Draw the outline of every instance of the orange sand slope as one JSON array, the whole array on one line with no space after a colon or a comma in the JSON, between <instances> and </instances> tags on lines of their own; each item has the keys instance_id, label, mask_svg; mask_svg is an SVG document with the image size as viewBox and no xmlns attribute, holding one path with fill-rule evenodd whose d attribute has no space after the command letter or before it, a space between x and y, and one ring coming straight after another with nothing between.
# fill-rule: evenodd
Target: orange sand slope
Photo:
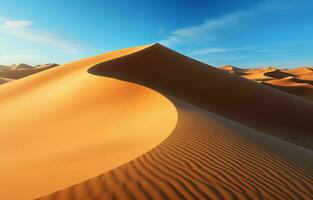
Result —
<instances>
[{"instance_id":1,"label":"orange sand slope","mask_svg":"<svg viewBox=\"0 0 313 200\"><path fill-rule=\"evenodd\" d=\"M313 141L311 120L313 116L313 103L261 84L256 83L188 58L158 44L149 46L126 49L60 66L0 87L0 95L8 98L0 99L0 104L9 115L15 111L14 117L1 119L8 130L17 124L23 126L24 130L34 130L26 134L15 133L9 141L20 142L19 147L34 141L35 136L44 134L31 149L23 155L20 163L14 162L11 166L27 163L36 163L37 168L27 172L21 170L19 174L7 173L2 185L9 188L16 188L21 191L20 185L24 185L25 190L33 191L32 196L19 193L19 199L27 199L45 191L47 196L40 199L313 199L313 151L308 149L312 147ZM141 147L147 143L155 146L171 132L170 136L152 151L146 152L151 147L138 149L132 157L126 154L130 148L123 140L130 137L139 144L132 146L131 150ZM21 180L31 179L40 175L44 179L40 185L32 180L32 184L20 184ZM143 155L106 173L108 163L115 162L117 166L141 154ZM67 188L56 193L51 184L58 187L64 184ZM29 112L35 110L35 121L29 122ZM70 179L73 175L78 179L84 179L83 175L89 176L86 182ZM33 153L39 151L43 153L34 160L30 159ZM47 142L56 135L65 138L60 144L59 139ZM132 87L144 90L139 95ZM102 134L116 137L110 141ZM50 162L53 157L51 152L60 157ZM11 156L7 156L3 163L9 163ZM106 159L89 159L95 155ZM99 143L99 137L104 137L105 143ZM149 102L145 96L149 94L153 96ZM11 155L16 155L21 153L11 150ZM8 190L7 196L16 194L16 189L13 194ZM10 152L8 147L0 152ZM159 94L167 96L172 103ZM78 133L72 133L73 128L77 129ZM73 147L70 152L66 151L68 147ZM124 155L114 154L117 150ZM118 109L121 104L127 108ZM95 173L103 174L93 178ZM113 116L118 111L118 119ZM127 95L133 91L136 95ZM85 119L86 113L91 119ZM115 96L107 91L114 91ZM81 148L87 143L88 148ZM6 182L13 183L7 187ZM124 123L130 125L124 128ZM140 139L149 136L144 141ZM119 133L125 130L130 132ZM65 168L57 170L60 166ZM79 163L74 161L79 158ZM122 124L124 129L120 130Z\"/></svg>"},{"instance_id":2,"label":"orange sand slope","mask_svg":"<svg viewBox=\"0 0 313 200\"><path fill-rule=\"evenodd\" d=\"M254 199L313 199L313 152L306 150L261 133L257 131L177 100L173 99L179 115L177 126L168 139L156 148L140 157L107 173L101 175L42 198L39 200L96 199L119 199L124 200L137 199L144 200L153 199L157 200L162 199Z\"/></svg>"},{"instance_id":3,"label":"orange sand slope","mask_svg":"<svg viewBox=\"0 0 313 200\"><path fill-rule=\"evenodd\" d=\"M313 152L309 150L270 136L274 135L304 145L308 145L313 143L305 143L312 139L312 130L310 119L313 114L313 104L309 102L269 87L250 81L241 78L183 56L157 44L132 54L121 58L98 64L87 70L92 74L105 77L112 77L137 83L151 88L167 96L174 104L178 112L178 122L170 137L153 150L136 159L109 172L39 199L308 199L313 198ZM268 135L254 129L269 130ZM265 100L260 96L267 96ZM300 109L302 112L293 112ZM250 128L242 124L248 124Z\"/></svg>"},{"instance_id":4,"label":"orange sand slope","mask_svg":"<svg viewBox=\"0 0 313 200\"><path fill-rule=\"evenodd\" d=\"M228 65L228 66L221 67L221 69L248 79L253 80L268 86L279 89L286 92L303 98L309 100L313 101L313 69L309 67L305 67L290 69L283 69L281 70L270 67L269 68L249 69L242 69Z\"/></svg>"},{"instance_id":5,"label":"orange sand slope","mask_svg":"<svg viewBox=\"0 0 313 200\"><path fill-rule=\"evenodd\" d=\"M15 64L9 67L0 65L0 84L6 83L11 81L14 80L22 78L39 72L54 67L59 66L56 64L49 64L39 65L35 67L30 66L25 64L21 64L17 65Z\"/></svg>"},{"instance_id":6,"label":"orange sand slope","mask_svg":"<svg viewBox=\"0 0 313 200\"><path fill-rule=\"evenodd\" d=\"M116 167L146 152L158 144L168 136L175 126L177 119L177 112L171 102L156 92L135 84L92 75L87 72L88 67L101 62L130 54L143 48L139 47L113 52L64 65L0 86L0 109L1 113L0 122L0 182L1 186L0 199L14 200L19 199L33 199L97 175Z\"/></svg>"}]
</instances>

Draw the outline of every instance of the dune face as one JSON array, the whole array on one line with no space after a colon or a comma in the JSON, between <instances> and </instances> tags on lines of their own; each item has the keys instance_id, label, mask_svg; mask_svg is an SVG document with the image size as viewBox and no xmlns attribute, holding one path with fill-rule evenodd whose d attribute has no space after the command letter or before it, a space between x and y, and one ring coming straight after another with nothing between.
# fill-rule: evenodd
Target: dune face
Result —
<instances>
[{"instance_id":1,"label":"dune face","mask_svg":"<svg viewBox=\"0 0 313 200\"><path fill-rule=\"evenodd\" d=\"M42 200L61 199L309 199L313 198L313 161L313 153L309 150L281 140L221 116L228 113L219 107L227 102L216 103L218 99L222 101L222 91L236 90L242 87L243 92L251 88L269 95L272 91L274 95L267 98L287 98L286 104L299 104L310 109L312 105L307 102L276 90L226 73L185 57L156 44L133 54L121 58L98 64L88 70L92 74L112 77L130 81L144 85L156 90L165 95L173 102L178 112L178 121L174 130L168 138L153 150L134 160L106 173L41 198ZM240 100L245 102L239 105L228 105L228 108L239 106L246 107L247 99L251 100L249 94L243 94ZM244 116L250 114L243 111L240 116L243 121L247 120ZM227 85L228 78L234 82L233 87ZM247 88L240 83L251 84ZM273 126L268 120L265 125ZM202 107L195 107L189 103L195 104ZM232 108L231 112L236 112L236 108ZM208 76L205 80L201 74ZM266 105L275 110L274 106ZM214 87L210 85L219 82ZM207 71L215 75L210 76ZM262 104L258 100L253 102ZM192 83L198 83L195 87ZM205 102L199 101L204 98Z\"/></svg>"},{"instance_id":2,"label":"dune face","mask_svg":"<svg viewBox=\"0 0 313 200\"><path fill-rule=\"evenodd\" d=\"M0 123L1 132L0 137L0 168L1 186L0 199L33 199L95 176L114 168L141 155L158 144L168 136L175 126L177 119L177 111L170 101L156 92L135 84L89 74L87 70L90 66L111 59L116 58L142 49L138 47L114 52L67 64L0 86L0 108L1 112Z\"/></svg>"},{"instance_id":3,"label":"dune face","mask_svg":"<svg viewBox=\"0 0 313 200\"><path fill-rule=\"evenodd\" d=\"M167 94L197 106L259 130L310 148L313 141L313 127L310 119L313 119L313 103L303 100L280 91L242 78L212 67L179 54L156 43L155 45L126 57L99 64L87 70L96 75L102 75L138 83L151 88L165 94Z\"/></svg>"},{"instance_id":4,"label":"dune face","mask_svg":"<svg viewBox=\"0 0 313 200\"><path fill-rule=\"evenodd\" d=\"M176 127L169 138L156 148L131 162L104 174L42 198L39 200L94 199L121 199L125 200L132 199L197 199L313 199L313 175L309 172L296 167L274 154L276 148L284 151L286 158L296 154L293 159L298 156L307 161L306 166L312 173L313 165L312 160L313 156L312 152L307 153L305 149L299 149L295 146L270 137L254 130L185 103L172 99L178 111L178 122Z\"/></svg>"},{"instance_id":5,"label":"dune face","mask_svg":"<svg viewBox=\"0 0 313 200\"><path fill-rule=\"evenodd\" d=\"M239 75L246 75L247 73L246 74L245 70L238 68L235 67L230 65L225 66L220 68L231 73Z\"/></svg>"},{"instance_id":6,"label":"dune face","mask_svg":"<svg viewBox=\"0 0 313 200\"><path fill-rule=\"evenodd\" d=\"M32 69L33 67L29 65L22 63L20 64L13 64L10 68L10 70L19 70Z\"/></svg>"},{"instance_id":7,"label":"dune face","mask_svg":"<svg viewBox=\"0 0 313 200\"><path fill-rule=\"evenodd\" d=\"M29 65L23 64L17 64L19 65L14 64L13 66L0 68L0 84L6 83L11 81L14 80L22 78L51 68L58 66L57 64L48 64L40 65L36 67L33 67Z\"/></svg>"},{"instance_id":8,"label":"dune face","mask_svg":"<svg viewBox=\"0 0 313 200\"><path fill-rule=\"evenodd\" d=\"M283 71L294 75L300 77L300 76L304 76L308 74L311 74L312 76L313 69L309 67L301 67L299 68L289 69L283 70Z\"/></svg>"},{"instance_id":9,"label":"dune face","mask_svg":"<svg viewBox=\"0 0 313 200\"><path fill-rule=\"evenodd\" d=\"M0 149L3 155L1 174L5 192L1 198L8 199L123 199L295 199L313 199L313 165L312 132L313 103L270 87L239 77L235 73L250 74L248 72L228 67L232 74L191 59L158 44L125 49L69 63L5 85L0 87L0 110L8 115L0 120L0 126L3 131ZM261 73L273 72L269 67ZM275 72L269 75L276 76L282 74ZM13 194L10 188L16 188Z\"/></svg>"},{"instance_id":10,"label":"dune face","mask_svg":"<svg viewBox=\"0 0 313 200\"><path fill-rule=\"evenodd\" d=\"M233 67L234 71L227 66L225 66L220 69L240 76L244 78L258 82L270 87L275 88L308 100L313 101L313 71L311 68L307 67L288 69L279 70L271 67L270 68L250 69L242 69ZM245 73L241 73L242 70Z\"/></svg>"}]
</instances>

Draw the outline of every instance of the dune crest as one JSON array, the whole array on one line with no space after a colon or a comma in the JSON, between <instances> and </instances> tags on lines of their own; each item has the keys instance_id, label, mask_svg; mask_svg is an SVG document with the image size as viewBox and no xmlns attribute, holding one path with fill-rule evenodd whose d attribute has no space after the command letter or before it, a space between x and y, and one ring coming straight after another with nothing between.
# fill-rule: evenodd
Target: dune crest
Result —
<instances>
[{"instance_id":1,"label":"dune crest","mask_svg":"<svg viewBox=\"0 0 313 200\"><path fill-rule=\"evenodd\" d=\"M175 126L177 119L177 111L170 101L156 92L144 87L131 83L92 75L87 72L88 68L95 64L130 54L146 47L136 47L113 52L59 66L5 85L0 86L0 108L1 112L0 123L1 130L0 139L0 171L2 191L0 195L0 199L33 199L95 176L116 167L141 155L157 145L169 135Z\"/></svg>"},{"instance_id":2,"label":"dune crest","mask_svg":"<svg viewBox=\"0 0 313 200\"><path fill-rule=\"evenodd\" d=\"M256 129L309 148L313 148L313 137L312 133L313 129L310 119L313 118L313 103L309 102L272 88L244 79L203 63L189 58L171 50L159 44L155 44L143 50L122 58L99 64L94 66L88 70L91 74L101 75L138 83L205 109ZM267 70L274 70L270 68Z\"/></svg>"},{"instance_id":3,"label":"dune crest","mask_svg":"<svg viewBox=\"0 0 313 200\"><path fill-rule=\"evenodd\" d=\"M129 81L149 87L167 96L174 104L178 112L178 123L170 136L156 148L140 157L109 172L38 199L45 200L82 199L199 199L312 199L313 181L313 153L309 150L270 136L278 134L278 129L273 132L260 132L254 129L251 122L247 121L248 116L258 120L263 120L263 126L274 128L271 120L250 114L245 108L253 109L247 103L255 104L261 107L267 115L280 116L275 114L277 108L269 105L261 99L252 98L252 90L268 97L269 101L277 101L285 99L285 103L275 106L281 109L292 105L300 109L312 109L312 104L308 102L260 84L240 78L178 54L160 45L156 44L130 55L93 66L88 71L96 76L110 77ZM305 115L296 114L298 119L306 121L297 123L308 123L305 127L310 132L309 122ZM291 115L281 120L291 123ZM280 135L290 137L289 133L281 131ZM305 139L309 138L311 134L304 134ZM301 127L292 133L301 132ZM288 109L285 114L293 114ZM225 115L232 119L225 119ZM242 124L249 124L250 128Z\"/></svg>"},{"instance_id":4,"label":"dune crest","mask_svg":"<svg viewBox=\"0 0 313 200\"><path fill-rule=\"evenodd\" d=\"M30 76L0 87L0 110L8 114L0 122L7 134L3 134L1 149L3 160L3 186L6 182L5 197L51 199L231 199L313 199L313 167L312 134L313 103L281 91L215 68L182 55L159 44L125 49L73 62ZM13 194L7 189L14 186L19 190ZM30 176L32 183L27 189L21 187L28 184ZM261 73L274 72L271 67ZM18 177L19 183L13 181L12 177ZM17 166L23 168L19 170L8 166ZM19 155L14 161L12 155ZM32 121L27 119L32 114Z\"/></svg>"}]
</instances>

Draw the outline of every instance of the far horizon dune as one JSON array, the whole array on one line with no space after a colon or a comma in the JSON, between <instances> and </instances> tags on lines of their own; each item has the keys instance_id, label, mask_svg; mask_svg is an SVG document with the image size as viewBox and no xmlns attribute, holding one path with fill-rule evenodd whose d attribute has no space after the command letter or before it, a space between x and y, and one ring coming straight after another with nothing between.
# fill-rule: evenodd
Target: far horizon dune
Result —
<instances>
[{"instance_id":1,"label":"far horizon dune","mask_svg":"<svg viewBox=\"0 0 313 200\"><path fill-rule=\"evenodd\" d=\"M1 66L0 64L0 84L6 83L11 81L16 80L33 74L52 68L58 66L57 64L47 64L41 65L34 67L23 63L21 64L15 64L11 66Z\"/></svg>"},{"instance_id":2,"label":"far horizon dune","mask_svg":"<svg viewBox=\"0 0 313 200\"><path fill-rule=\"evenodd\" d=\"M247 70L229 66L219 69L192 59L156 43L151 45L127 48L72 62L45 70L0 86L0 110L2 114L0 120L0 170L2 191L0 199L37 199L44 200L119 199L123 200L142 199L293 199L313 199L313 102L303 97L311 90L309 83L310 69L280 70L272 68ZM297 90L294 96L288 87L301 87L305 85L308 91ZM287 93L276 88L280 85L288 88Z\"/></svg>"},{"instance_id":3,"label":"far horizon dune","mask_svg":"<svg viewBox=\"0 0 313 200\"><path fill-rule=\"evenodd\" d=\"M252 80L260 83L280 90L297 96L308 100L313 101L313 68L308 67L304 67L289 69L276 69L272 67L253 69L242 69L228 65L228 66L221 67L221 69L250 80Z\"/></svg>"}]
</instances>

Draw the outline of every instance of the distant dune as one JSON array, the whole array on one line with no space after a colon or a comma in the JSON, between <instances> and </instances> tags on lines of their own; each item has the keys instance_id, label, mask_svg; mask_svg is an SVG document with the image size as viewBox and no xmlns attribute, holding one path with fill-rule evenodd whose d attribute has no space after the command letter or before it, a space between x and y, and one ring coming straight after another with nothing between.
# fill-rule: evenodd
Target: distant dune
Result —
<instances>
[{"instance_id":1,"label":"distant dune","mask_svg":"<svg viewBox=\"0 0 313 200\"><path fill-rule=\"evenodd\" d=\"M0 162L1 184L4 192L0 193L0 199L126 199L313 199L313 128L311 123L313 116L313 102L260 83L283 79L284 80L274 84L288 85L293 79L300 79L295 84L301 84L303 74L311 74L307 70L285 71L270 68L249 70L226 66L221 70L189 58L158 44L151 45L124 49L68 63L0 86L0 110L3 115L0 119L1 138L0 143L1 158ZM259 82L240 77L248 75Z\"/></svg>"},{"instance_id":2,"label":"distant dune","mask_svg":"<svg viewBox=\"0 0 313 200\"><path fill-rule=\"evenodd\" d=\"M268 68L252 69L242 69L228 65L221 67L221 69L240 76L244 78L252 80L263 84L286 92L303 98L309 100L313 101L313 69L309 67L304 67L289 69L276 69L272 67Z\"/></svg>"},{"instance_id":3,"label":"distant dune","mask_svg":"<svg viewBox=\"0 0 313 200\"><path fill-rule=\"evenodd\" d=\"M23 64L15 64L11 66L0 66L0 84L6 83L11 81L14 80L22 78L39 72L54 67L59 66L56 64L49 64L39 65L35 67L28 65L21 63Z\"/></svg>"}]
</instances>

